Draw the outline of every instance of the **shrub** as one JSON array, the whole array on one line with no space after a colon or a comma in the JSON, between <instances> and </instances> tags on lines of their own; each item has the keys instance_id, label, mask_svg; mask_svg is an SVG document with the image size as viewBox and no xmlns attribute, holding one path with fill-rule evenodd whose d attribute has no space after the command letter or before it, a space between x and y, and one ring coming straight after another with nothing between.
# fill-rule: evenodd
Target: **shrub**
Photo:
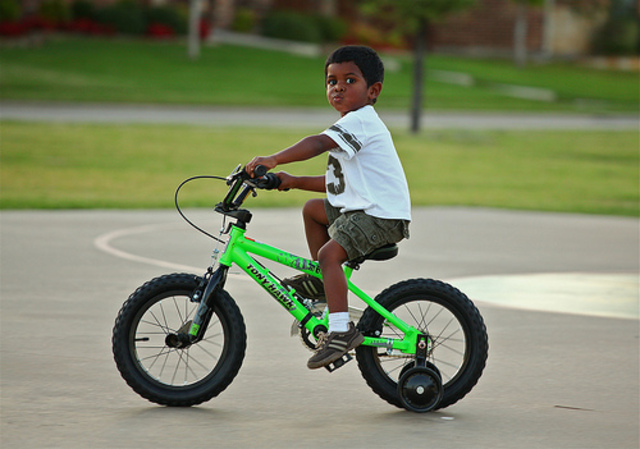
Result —
<instances>
[{"instance_id":1,"label":"shrub","mask_svg":"<svg viewBox=\"0 0 640 449\"><path fill-rule=\"evenodd\" d=\"M20 6L17 0L0 0L0 22L15 22L20 18L21 14Z\"/></svg>"},{"instance_id":2,"label":"shrub","mask_svg":"<svg viewBox=\"0 0 640 449\"><path fill-rule=\"evenodd\" d=\"M640 27L636 18L632 17L612 17L607 21L596 35L594 41L594 49L597 54L614 55L628 55L637 54L639 50Z\"/></svg>"},{"instance_id":3,"label":"shrub","mask_svg":"<svg viewBox=\"0 0 640 449\"><path fill-rule=\"evenodd\" d=\"M247 33L252 32L255 28L257 20L257 16L255 11L250 8L242 7L237 9L231 26L232 30L243 33Z\"/></svg>"},{"instance_id":4,"label":"shrub","mask_svg":"<svg viewBox=\"0 0 640 449\"><path fill-rule=\"evenodd\" d=\"M152 7L147 10L146 19L149 26L154 25L162 25L171 29L175 34L186 34L188 27L186 18L179 13L175 8L167 7Z\"/></svg>"},{"instance_id":5,"label":"shrub","mask_svg":"<svg viewBox=\"0 0 640 449\"><path fill-rule=\"evenodd\" d=\"M71 3L70 9L71 11L71 15L74 20L83 19L88 19L92 20L95 19L96 13L96 8L94 4L86 0L76 0Z\"/></svg>"},{"instance_id":6,"label":"shrub","mask_svg":"<svg viewBox=\"0 0 640 449\"><path fill-rule=\"evenodd\" d=\"M61 24L69 21L70 17L70 11L66 3L61 0L46 0L41 3L40 8L40 16L45 19L57 24Z\"/></svg>"},{"instance_id":7,"label":"shrub","mask_svg":"<svg viewBox=\"0 0 640 449\"><path fill-rule=\"evenodd\" d=\"M311 16L305 15L290 11L274 11L266 15L262 24L262 35L269 37L297 41L318 43L322 41L322 37L317 23Z\"/></svg>"},{"instance_id":8,"label":"shrub","mask_svg":"<svg viewBox=\"0 0 640 449\"><path fill-rule=\"evenodd\" d=\"M113 27L118 33L137 35L141 35L146 31L147 25L143 7L130 0L125 0L104 8L97 9L95 18L98 23Z\"/></svg>"},{"instance_id":9,"label":"shrub","mask_svg":"<svg viewBox=\"0 0 640 449\"><path fill-rule=\"evenodd\" d=\"M347 30L347 25L345 21L338 17L330 17L322 15L316 15L314 19L320 32L321 40L328 43L337 42L342 40L346 34Z\"/></svg>"}]
</instances>

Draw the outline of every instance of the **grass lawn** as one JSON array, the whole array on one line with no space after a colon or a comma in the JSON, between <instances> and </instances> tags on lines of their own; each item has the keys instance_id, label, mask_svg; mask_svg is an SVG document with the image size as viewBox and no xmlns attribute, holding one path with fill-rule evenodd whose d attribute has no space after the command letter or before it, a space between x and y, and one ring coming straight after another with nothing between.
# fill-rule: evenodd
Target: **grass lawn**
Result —
<instances>
[{"instance_id":1,"label":"grass lawn","mask_svg":"<svg viewBox=\"0 0 640 449\"><path fill-rule=\"evenodd\" d=\"M326 106L323 85L324 57L312 58L291 55L285 53L225 45L203 47L201 57L197 62L187 59L185 44L178 42L155 42L139 40L75 38L50 38L43 46L32 48L5 47L0 50L0 99L10 100L159 103L224 105L291 106ZM568 64L531 65L524 69L516 69L510 61L483 60L434 55L427 59L427 80L424 87L426 97L425 107L434 110L550 111L557 112L637 113L640 93L637 73L601 71ZM394 64L388 63L383 93L378 108L408 108L412 82L412 66L410 56L393 56ZM559 99L551 102L520 99L507 96L495 89L496 83L535 87L553 90ZM473 76L477 83L467 87L449 83L431 75L430 69L448 72L460 72Z\"/></svg>"},{"instance_id":2,"label":"grass lawn","mask_svg":"<svg viewBox=\"0 0 640 449\"><path fill-rule=\"evenodd\" d=\"M156 125L137 126L5 122L1 123L2 150L0 154L0 208L172 208L174 190L181 181L190 176L208 174L226 176L237 164L246 162L255 155L267 154L287 146L312 132L250 128L246 129ZM635 216L639 216L638 132L574 131L433 131L417 136L396 130L394 138L408 177L414 206L443 205L458 205ZM182 197L184 206L213 206L227 190L221 181L198 181L185 187ZM313 194L292 191L286 193L262 191L258 199L249 199L249 206L299 206ZM325 156L282 168L296 174L318 174L324 172Z\"/></svg>"}]
</instances>

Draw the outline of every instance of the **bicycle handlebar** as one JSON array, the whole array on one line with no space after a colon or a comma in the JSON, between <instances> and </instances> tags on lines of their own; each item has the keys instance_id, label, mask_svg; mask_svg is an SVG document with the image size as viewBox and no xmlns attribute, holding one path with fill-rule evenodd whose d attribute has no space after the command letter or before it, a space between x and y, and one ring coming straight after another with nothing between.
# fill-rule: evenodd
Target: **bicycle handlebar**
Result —
<instances>
[{"instance_id":1,"label":"bicycle handlebar","mask_svg":"<svg viewBox=\"0 0 640 449\"><path fill-rule=\"evenodd\" d=\"M277 189L282 181L273 173L267 173L268 169L262 165L257 165L254 170L254 177L252 178L243 167L241 170L236 169L227 179L227 183L230 187L228 192L223 201L217 205L224 211L236 210L242 205L246 198L252 191L255 195L255 188L269 190Z\"/></svg>"}]
</instances>

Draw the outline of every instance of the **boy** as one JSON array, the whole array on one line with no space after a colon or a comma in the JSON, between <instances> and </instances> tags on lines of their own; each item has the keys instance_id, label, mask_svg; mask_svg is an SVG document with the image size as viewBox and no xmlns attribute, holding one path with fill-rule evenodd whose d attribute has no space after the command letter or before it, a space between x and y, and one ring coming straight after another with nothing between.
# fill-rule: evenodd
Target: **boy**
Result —
<instances>
[{"instance_id":1,"label":"boy","mask_svg":"<svg viewBox=\"0 0 640 449\"><path fill-rule=\"evenodd\" d=\"M272 169L279 165L308 159L329 151L326 175L311 177L293 176L285 172L276 173L281 181L280 190L293 188L326 193L327 199L310 199L302 209L307 242L313 260L317 260L322 272L324 282L312 276L303 275L283 281L304 296L314 299L326 298L329 310L329 333L320 337L315 354L308 361L308 368L315 369L328 365L361 344L364 338L349 319L347 282L342 267L343 262L365 255L382 246L408 238L408 226L411 219L409 190L404 173L390 134L373 107L382 89L384 70L382 62L374 50L359 46L345 46L334 51L325 62L326 93L328 101L341 115L341 119L321 134L308 137L290 147L270 156L253 158L245 167L250 175L258 164Z\"/></svg>"}]
</instances>

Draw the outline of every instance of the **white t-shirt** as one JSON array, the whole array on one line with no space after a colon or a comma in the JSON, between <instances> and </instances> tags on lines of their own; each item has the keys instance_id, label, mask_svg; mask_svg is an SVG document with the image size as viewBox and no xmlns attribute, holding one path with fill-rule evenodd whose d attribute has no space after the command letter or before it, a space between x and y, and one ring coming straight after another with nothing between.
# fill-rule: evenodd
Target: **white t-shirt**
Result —
<instances>
[{"instance_id":1,"label":"white t-shirt","mask_svg":"<svg viewBox=\"0 0 640 449\"><path fill-rule=\"evenodd\" d=\"M328 199L331 205L340 209L342 213L357 210L361 210L372 216L387 219L411 220L411 204L408 186L405 175L390 134L372 106L368 105L348 113L322 133L331 138L339 146L329 151L329 156L326 175L326 187Z\"/></svg>"}]
</instances>

